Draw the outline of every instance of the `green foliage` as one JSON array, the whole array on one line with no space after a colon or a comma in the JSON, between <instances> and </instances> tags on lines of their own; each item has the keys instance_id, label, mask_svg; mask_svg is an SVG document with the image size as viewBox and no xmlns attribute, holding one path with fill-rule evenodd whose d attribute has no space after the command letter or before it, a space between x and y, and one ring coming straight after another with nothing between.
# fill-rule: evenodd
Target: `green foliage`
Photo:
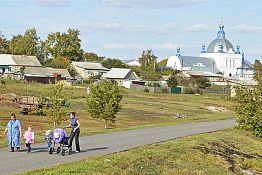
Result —
<instances>
[{"instance_id":1,"label":"green foliage","mask_svg":"<svg viewBox=\"0 0 262 175\"><path fill-rule=\"evenodd\" d=\"M157 82L149 82L147 85L150 87L160 87L160 84Z\"/></svg>"},{"instance_id":2,"label":"green foliage","mask_svg":"<svg viewBox=\"0 0 262 175\"><path fill-rule=\"evenodd\" d=\"M195 83L199 89L200 88L205 89L206 87L210 87L211 85L210 81L205 77L198 77L195 79Z\"/></svg>"},{"instance_id":3,"label":"green foliage","mask_svg":"<svg viewBox=\"0 0 262 175\"><path fill-rule=\"evenodd\" d=\"M167 81L167 85L170 87L177 86L178 84L178 83L177 79L175 75L171 75Z\"/></svg>"},{"instance_id":4,"label":"green foliage","mask_svg":"<svg viewBox=\"0 0 262 175\"><path fill-rule=\"evenodd\" d=\"M72 77L75 77L79 75L75 68L71 65L70 64L67 68L68 71Z\"/></svg>"},{"instance_id":5,"label":"green foliage","mask_svg":"<svg viewBox=\"0 0 262 175\"><path fill-rule=\"evenodd\" d=\"M261 60L255 60L254 66L255 72L254 80L255 78L255 80L259 80L261 78L262 70L262 65L260 61Z\"/></svg>"},{"instance_id":6,"label":"green foliage","mask_svg":"<svg viewBox=\"0 0 262 175\"><path fill-rule=\"evenodd\" d=\"M240 127L244 129L252 131L256 136L261 137L262 137L262 81L260 80L258 85L251 88L243 87L237 87L236 92L235 102L236 110L239 115L237 119L237 121Z\"/></svg>"},{"instance_id":7,"label":"green foliage","mask_svg":"<svg viewBox=\"0 0 262 175\"><path fill-rule=\"evenodd\" d=\"M146 88L145 87L144 92L149 92L149 90L150 89Z\"/></svg>"},{"instance_id":8,"label":"green foliage","mask_svg":"<svg viewBox=\"0 0 262 175\"><path fill-rule=\"evenodd\" d=\"M83 55L83 60L87 61L88 62L102 62L104 59L104 57L100 57L96 54L91 52L89 53L90 52L85 52Z\"/></svg>"},{"instance_id":9,"label":"green foliage","mask_svg":"<svg viewBox=\"0 0 262 175\"><path fill-rule=\"evenodd\" d=\"M155 71L157 59L158 58L154 55L152 50L146 50L148 51L143 51L141 57L139 58L139 62L141 65L141 69L144 70L148 70Z\"/></svg>"},{"instance_id":10,"label":"green foliage","mask_svg":"<svg viewBox=\"0 0 262 175\"><path fill-rule=\"evenodd\" d=\"M80 31L78 30L72 29L68 29L67 32L63 33L58 32L49 34L46 41L45 42L45 49L48 56L52 58L56 58L59 57L59 56L68 58L71 61L82 61L83 59L83 51L81 48L81 40L79 39Z\"/></svg>"},{"instance_id":11,"label":"green foliage","mask_svg":"<svg viewBox=\"0 0 262 175\"><path fill-rule=\"evenodd\" d=\"M166 59L168 58L164 59L157 63L158 68L159 67L164 66L166 66L168 59Z\"/></svg>"},{"instance_id":12,"label":"green foliage","mask_svg":"<svg viewBox=\"0 0 262 175\"><path fill-rule=\"evenodd\" d=\"M117 84L109 81L105 81L98 85L92 84L90 87L90 94L87 98L87 110L93 118L105 120L105 128L106 130L109 123L109 122L114 123L115 123L116 118L116 114L118 113L121 108L120 103L122 99L123 95L120 91L120 90Z\"/></svg>"},{"instance_id":13,"label":"green foliage","mask_svg":"<svg viewBox=\"0 0 262 175\"><path fill-rule=\"evenodd\" d=\"M9 41L3 36L5 35L0 35L0 54L8 54L9 52Z\"/></svg>"},{"instance_id":14,"label":"green foliage","mask_svg":"<svg viewBox=\"0 0 262 175\"><path fill-rule=\"evenodd\" d=\"M23 35L17 34L19 35L14 35L11 39L9 45L10 53L12 54L19 55L23 55L38 56L38 49L40 45L39 40L40 39L37 35L36 29L32 28L34 29L28 29Z\"/></svg>"},{"instance_id":15,"label":"green foliage","mask_svg":"<svg viewBox=\"0 0 262 175\"><path fill-rule=\"evenodd\" d=\"M150 81L158 81L160 79L161 75L161 74L150 71L145 71L141 72L140 74L138 74L142 79Z\"/></svg>"},{"instance_id":16,"label":"green foliage","mask_svg":"<svg viewBox=\"0 0 262 175\"><path fill-rule=\"evenodd\" d=\"M84 84L91 84L95 82L101 78L101 75L93 75L95 76L90 76L89 78L84 80Z\"/></svg>"},{"instance_id":17,"label":"green foliage","mask_svg":"<svg viewBox=\"0 0 262 175\"><path fill-rule=\"evenodd\" d=\"M52 96L49 98L43 106L43 110L44 114L46 114L50 119L53 123L55 128L57 124L59 125L63 119L66 113L66 111L64 105L65 99L63 99L64 95L63 90L63 84L61 83L57 83L59 84L56 84L53 90Z\"/></svg>"},{"instance_id":18,"label":"green foliage","mask_svg":"<svg viewBox=\"0 0 262 175\"><path fill-rule=\"evenodd\" d=\"M156 72L161 74L162 75L167 75L165 76L172 75L176 74L176 70L173 70L172 68L164 66L159 66L156 68Z\"/></svg>"},{"instance_id":19,"label":"green foliage","mask_svg":"<svg viewBox=\"0 0 262 175\"><path fill-rule=\"evenodd\" d=\"M48 63L47 63L46 67L47 66L55 68L58 68L65 69L69 67L70 65L70 61L67 57L61 56L57 56L57 57L49 61L52 61Z\"/></svg>"},{"instance_id":20,"label":"green foliage","mask_svg":"<svg viewBox=\"0 0 262 175\"><path fill-rule=\"evenodd\" d=\"M125 68L125 67L124 63L120 60L118 59L114 59L108 58L104 60L103 60L101 64L105 67L109 69L114 68Z\"/></svg>"}]
</instances>

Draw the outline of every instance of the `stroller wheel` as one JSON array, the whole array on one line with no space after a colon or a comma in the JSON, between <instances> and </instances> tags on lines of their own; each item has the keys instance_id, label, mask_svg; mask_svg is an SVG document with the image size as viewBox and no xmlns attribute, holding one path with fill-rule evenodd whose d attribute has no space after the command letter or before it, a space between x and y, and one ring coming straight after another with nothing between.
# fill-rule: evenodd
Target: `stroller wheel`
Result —
<instances>
[{"instance_id":1,"label":"stroller wheel","mask_svg":"<svg viewBox=\"0 0 262 175\"><path fill-rule=\"evenodd\" d=\"M61 149L61 147L58 147L56 151L58 155L60 153Z\"/></svg>"},{"instance_id":2,"label":"stroller wheel","mask_svg":"<svg viewBox=\"0 0 262 175\"><path fill-rule=\"evenodd\" d=\"M65 154L65 150L63 148L61 151L61 155L64 156Z\"/></svg>"},{"instance_id":3,"label":"stroller wheel","mask_svg":"<svg viewBox=\"0 0 262 175\"><path fill-rule=\"evenodd\" d=\"M72 148L69 148L69 155L73 154L72 153Z\"/></svg>"},{"instance_id":4,"label":"stroller wheel","mask_svg":"<svg viewBox=\"0 0 262 175\"><path fill-rule=\"evenodd\" d=\"M54 150L51 146L48 151L50 155L53 153Z\"/></svg>"}]
</instances>

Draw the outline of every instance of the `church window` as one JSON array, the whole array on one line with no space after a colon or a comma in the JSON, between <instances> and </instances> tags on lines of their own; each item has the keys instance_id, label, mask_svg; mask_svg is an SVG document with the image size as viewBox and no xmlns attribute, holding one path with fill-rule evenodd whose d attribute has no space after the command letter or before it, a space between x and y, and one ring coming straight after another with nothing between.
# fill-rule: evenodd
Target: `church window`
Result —
<instances>
[{"instance_id":1,"label":"church window","mask_svg":"<svg viewBox=\"0 0 262 175\"><path fill-rule=\"evenodd\" d=\"M230 67L232 67L231 60L230 61Z\"/></svg>"},{"instance_id":2,"label":"church window","mask_svg":"<svg viewBox=\"0 0 262 175\"><path fill-rule=\"evenodd\" d=\"M235 67L235 60L233 60L233 67Z\"/></svg>"}]
</instances>

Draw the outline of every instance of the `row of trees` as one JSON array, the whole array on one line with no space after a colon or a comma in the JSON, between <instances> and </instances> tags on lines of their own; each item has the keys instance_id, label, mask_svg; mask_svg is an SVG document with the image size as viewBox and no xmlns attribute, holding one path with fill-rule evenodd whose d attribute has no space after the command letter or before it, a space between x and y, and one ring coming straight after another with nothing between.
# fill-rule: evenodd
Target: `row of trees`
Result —
<instances>
[{"instance_id":1,"label":"row of trees","mask_svg":"<svg viewBox=\"0 0 262 175\"><path fill-rule=\"evenodd\" d=\"M35 28L26 30L24 34L13 35L11 39L9 40L2 35L0 37L0 53L11 54L22 55L26 55L37 56L40 62L45 65L46 63L51 62L55 59L63 57L71 61L78 61L83 60L83 51L81 48L81 41L79 37L81 31L73 29L69 29L65 32L57 32L48 34L47 39L43 41L37 34L37 32ZM55 62L54 60L54 65L57 66Z\"/></svg>"}]
</instances>

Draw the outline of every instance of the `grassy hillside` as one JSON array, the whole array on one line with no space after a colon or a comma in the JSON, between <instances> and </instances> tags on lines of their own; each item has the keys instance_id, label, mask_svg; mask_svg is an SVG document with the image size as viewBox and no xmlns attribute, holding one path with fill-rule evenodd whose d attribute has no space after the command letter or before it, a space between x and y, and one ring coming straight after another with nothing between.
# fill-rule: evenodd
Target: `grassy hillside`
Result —
<instances>
[{"instance_id":1,"label":"grassy hillside","mask_svg":"<svg viewBox=\"0 0 262 175\"><path fill-rule=\"evenodd\" d=\"M211 133L191 136L158 144L145 146L125 152L104 156L95 157L74 163L58 166L51 168L38 170L25 173L23 174L39 174L44 175L50 174L54 175L65 174L108 175L131 175L135 174L146 175L159 175L163 174L168 175L221 175L240 174L240 169L247 169L255 173L262 172L262 152L261 148L262 140L253 136L249 133L241 130L233 129Z\"/></svg>"},{"instance_id":2,"label":"grassy hillside","mask_svg":"<svg viewBox=\"0 0 262 175\"><path fill-rule=\"evenodd\" d=\"M85 111L86 91L84 87L67 87L64 94L68 97L70 104L68 111L72 110L76 111L77 114L81 123L81 135L88 135L96 133L116 131L119 130L149 127L171 125L183 123L195 122L233 118L235 117L235 113L233 111L231 103L228 99L228 96L224 95L208 94L199 96L182 94L181 95L169 94L152 94L144 92L139 92L127 90L123 90L124 94L124 97L122 101L122 109L117 116L117 121L112 129L105 131L103 128L103 122L91 118L89 114ZM48 129L52 129L52 123L45 117L36 116L34 111L27 116L20 115L20 109L13 109L8 107L0 106L0 130L3 131L9 119L10 114L14 112L14 113L18 114L18 119L21 119L24 131L30 124L36 133L37 142L42 141L44 131ZM12 83L7 83L6 85L2 85L0 89L0 94L9 93L14 93L21 96L26 95L39 96L37 95L50 96L54 85L46 85L34 83L30 84ZM208 106L224 107L229 110L225 112L216 112L208 109ZM2 132L0 134L0 147L6 146L6 139L3 138ZM187 118L181 119L175 118L176 114L182 114L187 116ZM65 121L60 125L62 127L68 124L68 118L65 116Z\"/></svg>"}]
</instances>

